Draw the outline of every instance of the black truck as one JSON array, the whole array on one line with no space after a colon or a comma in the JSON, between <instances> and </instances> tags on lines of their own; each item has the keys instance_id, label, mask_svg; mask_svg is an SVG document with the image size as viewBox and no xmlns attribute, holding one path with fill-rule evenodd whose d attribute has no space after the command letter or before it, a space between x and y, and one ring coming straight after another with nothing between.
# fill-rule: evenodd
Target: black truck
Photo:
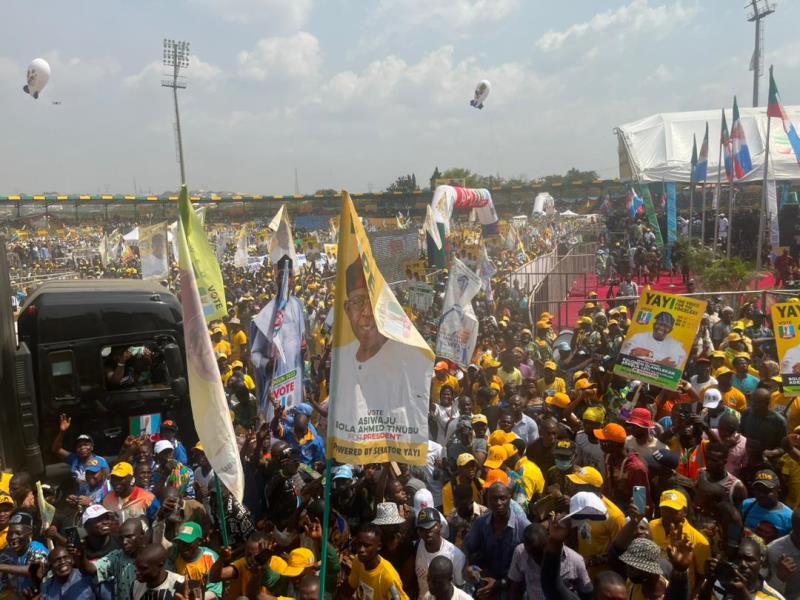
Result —
<instances>
[{"instance_id":1,"label":"black truck","mask_svg":"<svg viewBox=\"0 0 800 600\"><path fill-rule=\"evenodd\" d=\"M96 454L114 458L128 434L157 430L159 422L168 418L176 421L186 442L194 437L186 374L181 305L173 294L157 282L134 280L62 280L43 283L27 297L19 311L15 336L10 306L10 287L4 252L0 259L0 343L0 451L7 467L52 476L62 475L64 467L50 450L58 430L60 414L68 415L72 422L64 444L71 451L77 434L88 434L93 438Z\"/></svg>"}]
</instances>

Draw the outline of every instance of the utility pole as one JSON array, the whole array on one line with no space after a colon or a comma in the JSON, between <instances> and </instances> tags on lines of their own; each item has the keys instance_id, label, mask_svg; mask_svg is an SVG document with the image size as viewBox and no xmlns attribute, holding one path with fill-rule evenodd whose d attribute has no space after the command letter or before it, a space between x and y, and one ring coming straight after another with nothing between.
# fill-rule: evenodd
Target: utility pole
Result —
<instances>
[{"instance_id":1,"label":"utility pole","mask_svg":"<svg viewBox=\"0 0 800 600\"><path fill-rule=\"evenodd\" d=\"M163 65L173 70L169 75L172 78L162 80L161 86L172 88L174 101L176 136L177 140L178 160L180 168L181 185L186 184L186 179L184 161L177 89L185 89L187 85L184 77L179 74L181 68L185 69L189 68L189 58L190 54L189 43L184 41L178 42L174 40L164 39L163 44Z\"/></svg>"},{"instance_id":2,"label":"utility pole","mask_svg":"<svg viewBox=\"0 0 800 600\"><path fill-rule=\"evenodd\" d=\"M775 4L770 2L770 0L752 0L745 6L753 11L747 14L747 21L755 23L755 39L754 50L750 64L750 70L753 71L753 107L759 106L759 80L762 74L763 66L764 30L761 21L768 16L775 12Z\"/></svg>"}]
</instances>

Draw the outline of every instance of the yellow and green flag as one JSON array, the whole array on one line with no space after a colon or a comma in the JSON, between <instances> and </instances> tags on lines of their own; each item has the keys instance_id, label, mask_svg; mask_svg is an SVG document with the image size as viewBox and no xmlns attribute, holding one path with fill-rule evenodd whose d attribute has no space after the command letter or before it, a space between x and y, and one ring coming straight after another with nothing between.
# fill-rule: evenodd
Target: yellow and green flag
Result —
<instances>
[{"instance_id":1,"label":"yellow and green flag","mask_svg":"<svg viewBox=\"0 0 800 600\"><path fill-rule=\"evenodd\" d=\"M179 200L179 208L180 222L183 227L203 309L203 313L207 322L216 319L221 319L227 314L224 287L221 271L214 250L209 242L201 220L193 210L189 200L187 187L184 183L181 189Z\"/></svg>"}]
</instances>

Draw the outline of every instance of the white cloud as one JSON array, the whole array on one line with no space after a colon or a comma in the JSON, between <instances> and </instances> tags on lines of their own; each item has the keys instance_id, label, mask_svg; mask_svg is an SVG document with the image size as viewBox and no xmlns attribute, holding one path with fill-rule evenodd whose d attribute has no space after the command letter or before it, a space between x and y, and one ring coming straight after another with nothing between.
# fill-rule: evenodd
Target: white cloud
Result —
<instances>
[{"instance_id":1,"label":"white cloud","mask_svg":"<svg viewBox=\"0 0 800 600\"><path fill-rule=\"evenodd\" d=\"M675 81L676 77L675 70L666 65L660 64L646 77L645 81L651 83L669 83Z\"/></svg>"},{"instance_id":2,"label":"white cloud","mask_svg":"<svg viewBox=\"0 0 800 600\"><path fill-rule=\"evenodd\" d=\"M307 32L301 31L290 36L265 38L258 41L253 50L239 52L238 59L240 76L257 81L263 81L278 78L305 79L315 76L319 69L321 61L319 41L315 36Z\"/></svg>"},{"instance_id":3,"label":"white cloud","mask_svg":"<svg viewBox=\"0 0 800 600\"><path fill-rule=\"evenodd\" d=\"M527 93L535 93L543 88L543 83L524 63L510 62L486 68L481 66L475 57L468 57L458 62L454 60L454 46L445 45L423 56L418 62L410 64L394 55L372 62L359 73L344 71L333 76L323 86L318 101L334 111L357 107L379 107L383 110L391 110L400 107L415 107L431 109L450 109L457 106L466 106L478 81L486 78L492 83L493 92L487 103L499 106L511 102Z\"/></svg>"},{"instance_id":4,"label":"white cloud","mask_svg":"<svg viewBox=\"0 0 800 600\"><path fill-rule=\"evenodd\" d=\"M393 20L402 20L412 25L441 24L450 29L470 28L488 23L498 22L504 20L516 11L520 4L520 0L436 0L432 2L428 0L382 0L377 8L376 16Z\"/></svg>"},{"instance_id":5,"label":"white cloud","mask_svg":"<svg viewBox=\"0 0 800 600\"><path fill-rule=\"evenodd\" d=\"M63 57L60 52L54 50L43 55L50 65L51 69L51 83L57 83L61 85L74 85L81 86L95 83L114 76L122 69L116 59L108 57L85 59L78 57Z\"/></svg>"},{"instance_id":6,"label":"white cloud","mask_svg":"<svg viewBox=\"0 0 800 600\"><path fill-rule=\"evenodd\" d=\"M127 76L123 80L123 86L130 88L135 88L143 85L159 86L162 79L168 77L168 67L165 67L161 62L155 61L146 65L142 70L135 74ZM215 82L224 77L222 70L218 66L202 61L197 55L192 55L189 62L190 66L186 74L189 79L193 82L198 82L207 87L212 87Z\"/></svg>"},{"instance_id":7,"label":"white cloud","mask_svg":"<svg viewBox=\"0 0 800 600\"><path fill-rule=\"evenodd\" d=\"M280 28L293 31L299 29L308 21L312 8L312 0L188 0L192 4L200 5L217 14L226 21L245 24L256 21L261 22L267 22Z\"/></svg>"},{"instance_id":8,"label":"white cloud","mask_svg":"<svg viewBox=\"0 0 800 600\"><path fill-rule=\"evenodd\" d=\"M680 0L666 4L651 6L648 0L632 0L629 4L597 14L587 21L574 24L562 31L549 30L536 41L536 46L543 51L551 52L559 49L569 41L581 38L591 34L607 32L617 33L621 35L630 32L653 31L660 35L673 28L687 22L698 12L696 7L685 7Z\"/></svg>"}]
</instances>

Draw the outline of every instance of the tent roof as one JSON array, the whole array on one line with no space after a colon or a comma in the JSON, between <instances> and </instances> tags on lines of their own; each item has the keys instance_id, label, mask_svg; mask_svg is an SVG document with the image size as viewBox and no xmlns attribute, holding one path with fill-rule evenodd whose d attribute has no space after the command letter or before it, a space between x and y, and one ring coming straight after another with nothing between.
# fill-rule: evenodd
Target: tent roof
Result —
<instances>
[{"instance_id":1,"label":"tent roof","mask_svg":"<svg viewBox=\"0 0 800 600\"><path fill-rule=\"evenodd\" d=\"M625 181L656 182L666 181L679 182L690 182L692 137L696 136L699 153L707 122L709 129L708 182L716 182L721 131L721 110L711 110L657 114L619 126L615 129L618 139L620 178ZM753 169L742 181L760 181L763 177L767 123L766 107L752 108L740 108L740 115L752 161ZM800 180L800 165L796 160L780 120L772 119L770 131L770 171L776 180ZM793 123L800 125L800 106L785 106L786 111ZM728 108L725 112L729 131L732 124L732 110ZM726 178L723 165L722 182Z\"/></svg>"}]
</instances>

